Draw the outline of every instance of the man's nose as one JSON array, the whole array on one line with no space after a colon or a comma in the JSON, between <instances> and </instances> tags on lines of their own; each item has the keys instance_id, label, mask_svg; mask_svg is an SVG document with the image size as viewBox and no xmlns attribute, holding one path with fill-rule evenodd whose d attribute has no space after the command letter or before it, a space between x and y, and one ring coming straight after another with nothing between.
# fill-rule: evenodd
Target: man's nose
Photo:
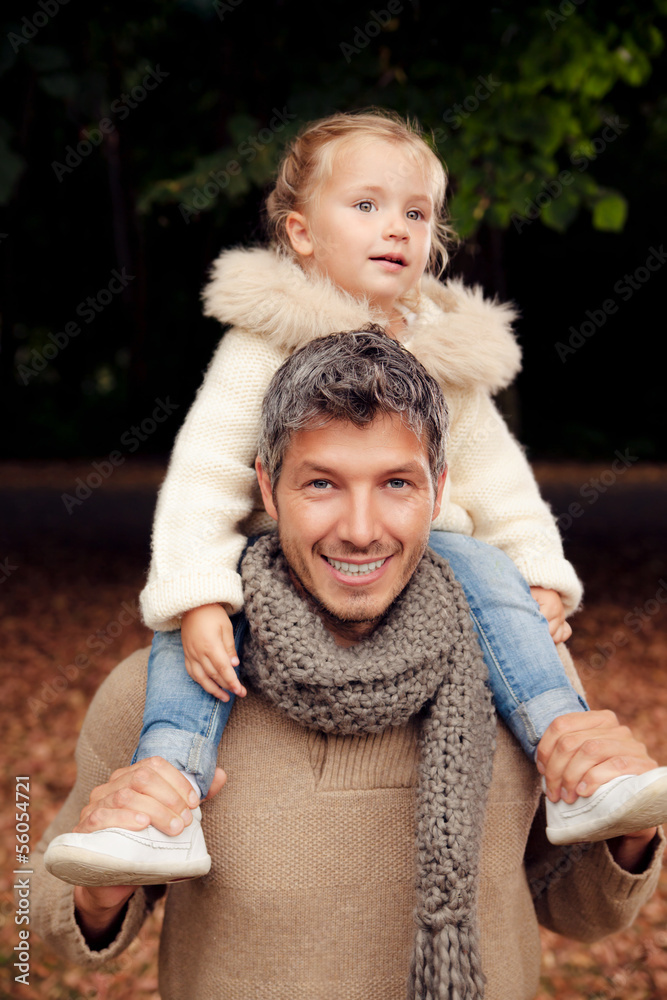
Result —
<instances>
[{"instance_id":1,"label":"man's nose","mask_svg":"<svg viewBox=\"0 0 667 1000\"><path fill-rule=\"evenodd\" d=\"M347 542L360 550L366 549L374 542L379 540L382 533L377 508L372 498L367 492L350 496L346 505L345 510L338 523L338 533L341 540Z\"/></svg>"}]
</instances>

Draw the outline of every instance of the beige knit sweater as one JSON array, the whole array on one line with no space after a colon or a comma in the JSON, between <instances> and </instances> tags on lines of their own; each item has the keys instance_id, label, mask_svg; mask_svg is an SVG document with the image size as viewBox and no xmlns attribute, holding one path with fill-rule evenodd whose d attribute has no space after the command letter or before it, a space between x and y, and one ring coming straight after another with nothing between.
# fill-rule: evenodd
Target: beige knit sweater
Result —
<instances>
[{"instance_id":1,"label":"beige knit sweater","mask_svg":"<svg viewBox=\"0 0 667 1000\"><path fill-rule=\"evenodd\" d=\"M241 583L236 569L246 536L275 527L263 511L254 469L262 397L274 372L292 351L316 337L383 321L366 304L349 297L325 280L308 278L296 264L265 249L224 251L214 266L212 279L205 291L205 312L232 328L222 340L195 401L176 440L167 476L160 492L153 530L151 567L140 601L145 622L153 629L175 629L186 610L209 603L226 603L234 612L242 607ZM443 386L452 415L448 451L449 471L441 513L433 527L471 535L506 551L529 583L560 591L569 614L579 604L582 588L571 565L565 560L555 521L540 495L527 461L492 402L491 395L511 382L520 367L520 353L511 331L513 311L456 282L444 284L425 276L414 320L403 341Z\"/></svg>"},{"instance_id":2,"label":"beige knit sweater","mask_svg":"<svg viewBox=\"0 0 667 1000\"><path fill-rule=\"evenodd\" d=\"M230 775L224 790L203 808L205 836L214 863L208 877L169 887L160 947L160 989L163 1000L404 1000L413 939L414 873L414 795L417 723L362 737L334 737L304 730L251 690L246 700L237 705L222 739L219 759ZM482 960L487 980L486 1000L531 1000L537 990L540 950L537 923L588 942L628 925L656 887L663 844L656 844L649 870L633 876L616 866L605 844L567 850L551 847L544 838L542 814L533 822L539 798L535 771L506 729L500 724L481 860L479 914ZM91 789L129 759L141 726L148 651L140 651L123 662L103 684L88 713L77 750L77 784L33 856L35 872L31 886L32 926L53 948L73 962L96 967L122 952L138 931L157 890L137 889L116 942L102 952L89 951L74 918L72 888L46 872L40 859L50 838L73 827Z\"/></svg>"}]
</instances>

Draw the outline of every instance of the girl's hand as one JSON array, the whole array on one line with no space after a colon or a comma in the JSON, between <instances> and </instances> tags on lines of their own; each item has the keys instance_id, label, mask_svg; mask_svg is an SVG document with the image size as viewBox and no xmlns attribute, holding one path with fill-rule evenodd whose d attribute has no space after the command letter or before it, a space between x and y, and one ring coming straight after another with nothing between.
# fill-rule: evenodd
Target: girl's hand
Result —
<instances>
[{"instance_id":1,"label":"girl's hand","mask_svg":"<svg viewBox=\"0 0 667 1000\"><path fill-rule=\"evenodd\" d=\"M240 662L236 654L232 625L226 610L220 604L211 604L190 610L182 616L181 633L187 671L192 678L209 693L223 701L229 701L229 691L243 698L247 691L240 682L234 669Z\"/></svg>"},{"instance_id":2,"label":"girl's hand","mask_svg":"<svg viewBox=\"0 0 667 1000\"><path fill-rule=\"evenodd\" d=\"M538 604L542 613L548 622L550 634L556 644L567 641L572 634L572 630L565 617L565 612L561 596L557 591L536 586L530 588L531 594Z\"/></svg>"}]
</instances>

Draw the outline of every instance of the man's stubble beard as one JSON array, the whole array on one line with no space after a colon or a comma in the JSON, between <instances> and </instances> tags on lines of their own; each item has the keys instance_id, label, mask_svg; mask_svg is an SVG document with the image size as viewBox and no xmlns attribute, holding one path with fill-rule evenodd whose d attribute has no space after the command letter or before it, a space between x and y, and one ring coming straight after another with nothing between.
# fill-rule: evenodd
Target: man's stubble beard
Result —
<instances>
[{"instance_id":1,"label":"man's stubble beard","mask_svg":"<svg viewBox=\"0 0 667 1000\"><path fill-rule=\"evenodd\" d=\"M353 642L370 635L387 616L410 582L421 560L428 545L428 534L416 556L407 567L405 577L399 590L387 603L385 607L371 615L361 609L356 612L352 606L347 614L343 615L309 591L294 564L295 560L279 532L280 547L287 562L292 583L299 594L321 619L329 630L344 639ZM368 595L358 595L360 603ZM362 553L372 559L374 553Z\"/></svg>"}]
</instances>

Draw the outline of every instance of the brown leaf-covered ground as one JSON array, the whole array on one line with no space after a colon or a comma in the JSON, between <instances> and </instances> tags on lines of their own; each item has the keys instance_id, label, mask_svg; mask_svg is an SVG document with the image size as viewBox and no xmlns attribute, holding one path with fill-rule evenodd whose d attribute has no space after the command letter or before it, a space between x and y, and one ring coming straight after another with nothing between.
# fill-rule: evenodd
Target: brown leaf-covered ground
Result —
<instances>
[{"instance_id":1,"label":"brown leaf-covered ground","mask_svg":"<svg viewBox=\"0 0 667 1000\"><path fill-rule=\"evenodd\" d=\"M74 781L73 749L86 707L102 679L124 655L149 642L149 635L136 616L136 601L147 563L150 515L163 466L127 463L97 483L92 464L0 465L0 523L4 530L0 559L1 636L3 663L0 721L7 762L0 815L2 831L0 881L0 956L5 967L0 995L35 1000L120 1000L157 998L156 950L160 918L159 910L126 954L100 974L72 967L30 935L30 985L14 983L13 950L19 939L11 888L15 863L15 778L26 774L30 778L31 845L35 845ZM667 518L667 468L636 463L619 471L619 462L612 466L542 466L536 471L556 514L566 514L572 503L575 516L563 519L568 553L586 584L586 606L574 620L572 647L593 707L609 707L633 727L659 761L667 764ZM667 877L664 872L660 888L632 928L594 945L580 945L544 931L543 977L539 1000L653 1000L667 996ZM97 636L99 652L91 653L86 640ZM76 498L75 489L86 499L73 505L62 494ZM79 655L80 670L66 671Z\"/></svg>"}]
</instances>

